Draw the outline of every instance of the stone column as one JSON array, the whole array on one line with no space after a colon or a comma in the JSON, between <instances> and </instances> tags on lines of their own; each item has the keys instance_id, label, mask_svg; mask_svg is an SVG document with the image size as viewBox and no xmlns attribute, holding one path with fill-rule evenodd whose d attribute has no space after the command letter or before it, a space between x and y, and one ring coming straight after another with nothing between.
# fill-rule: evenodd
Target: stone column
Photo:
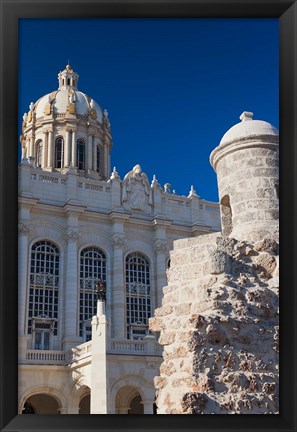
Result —
<instances>
[{"instance_id":1,"label":"stone column","mask_svg":"<svg viewBox=\"0 0 297 432\"><path fill-rule=\"evenodd\" d=\"M22 146L22 160L26 158L27 154L27 150L26 146Z\"/></svg>"},{"instance_id":2,"label":"stone column","mask_svg":"<svg viewBox=\"0 0 297 432\"><path fill-rule=\"evenodd\" d=\"M28 237L30 233L30 229L29 225L22 223L18 225L19 236L18 243L18 332L19 336L24 336L26 333L25 329L26 327L25 319L26 303L27 284L28 284L27 278L28 260Z\"/></svg>"},{"instance_id":3,"label":"stone column","mask_svg":"<svg viewBox=\"0 0 297 432\"><path fill-rule=\"evenodd\" d=\"M107 172L109 171L108 168L108 153L109 151L107 143L105 143L104 148L104 155L103 153L104 161L104 169L102 175L104 178L108 178L107 177L109 173Z\"/></svg>"},{"instance_id":4,"label":"stone column","mask_svg":"<svg viewBox=\"0 0 297 432\"><path fill-rule=\"evenodd\" d=\"M119 407L118 408L118 414L128 414L129 406L121 406Z\"/></svg>"},{"instance_id":5,"label":"stone column","mask_svg":"<svg viewBox=\"0 0 297 432\"><path fill-rule=\"evenodd\" d=\"M48 158L47 162L48 166L49 167L53 168L54 154L53 137L53 131L49 131L48 134Z\"/></svg>"},{"instance_id":6,"label":"stone column","mask_svg":"<svg viewBox=\"0 0 297 432\"><path fill-rule=\"evenodd\" d=\"M166 261L168 254L168 244L166 240L162 239L157 239L154 244L156 253L156 302L155 306L160 307L162 303L163 291L163 287L167 286L166 269Z\"/></svg>"},{"instance_id":7,"label":"stone column","mask_svg":"<svg viewBox=\"0 0 297 432\"><path fill-rule=\"evenodd\" d=\"M92 135L88 135L88 141L87 154L86 169L88 170L92 170L92 153L93 141L93 137Z\"/></svg>"},{"instance_id":8,"label":"stone column","mask_svg":"<svg viewBox=\"0 0 297 432\"><path fill-rule=\"evenodd\" d=\"M62 414L67 414L67 408L66 407L62 407L58 409L59 413Z\"/></svg>"},{"instance_id":9,"label":"stone column","mask_svg":"<svg viewBox=\"0 0 297 432\"><path fill-rule=\"evenodd\" d=\"M154 401L146 400L148 401L142 401L141 403L143 404L144 410L144 414L153 414L153 407Z\"/></svg>"},{"instance_id":10,"label":"stone column","mask_svg":"<svg viewBox=\"0 0 297 432\"><path fill-rule=\"evenodd\" d=\"M67 129L66 128L66 132L65 149L64 166L67 167L69 167L70 163L70 135L71 131Z\"/></svg>"},{"instance_id":11,"label":"stone column","mask_svg":"<svg viewBox=\"0 0 297 432\"><path fill-rule=\"evenodd\" d=\"M76 167L77 165L77 151L76 134L76 130L73 130L72 133L72 149L71 162L72 166Z\"/></svg>"},{"instance_id":12,"label":"stone column","mask_svg":"<svg viewBox=\"0 0 297 432\"><path fill-rule=\"evenodd\" d=\"M113 280L112 293L113 291L112 308L113 311L112 316L113 318L112 337L120 339L126 338L125 313L125 288L124 271L123 254L123 250L125 243L125 237L123 233L114 233L112 237L112 241L114 246L113 267Z\"/></svg>"},{"instance_id":13,"label":"stone column","mask_svg":"<svg viewBox=\"0 0 297 432\"><path fill-rule=\"evenodd\" d=\"M78 271L77 264L78 260L77 251L77 242L79 235L77 229L67 228L65 238L68 243L67 247L66 264L66 286L64 310L64 329L63 347L65 351L78 344L79 339L77 334L78 330L78 320L77 316L78 312L78 280L77 276Z\"/></svg>"},{"instance_id":14,"label":"stone column","mask_svg":"<svg viewBox=\"0 0 297 432\"><path fill-rule=\"evenodd\" d=\"M32 137L30 138L29 139L29 156L32 156L30 157L34 156L34 148L33 141L33 137Z\"/></svg>"},{"instance_id":15,"label":"stone column","mask_svg":"<svg viewBox=\"0 0 297 432\"><path fill-rule=\"evenodd\" d=\"M43 168L47 167L47 163L48 153L47 155L48 149L48 133L47 131L43 133L43 140L42 157L42 168Z\"/></svg>"}]
</instances>

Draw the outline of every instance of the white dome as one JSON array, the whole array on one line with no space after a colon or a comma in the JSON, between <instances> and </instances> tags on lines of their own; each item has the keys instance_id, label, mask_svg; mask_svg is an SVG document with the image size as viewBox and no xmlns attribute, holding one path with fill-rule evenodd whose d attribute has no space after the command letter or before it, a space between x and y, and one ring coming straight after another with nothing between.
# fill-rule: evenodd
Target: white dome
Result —
<instances>
[{"instance_id":1,"label":"white dome","mask_svg":"<svg viewBox=\"0 0 297 432\"><path fill-rule=\"evenodd\" d=\"M280 132L276 128L269 123L261 120L252 120L253 113L247 112L243 112L241 116L240 115L241 122L236 124L227 131L222 138L220 142L220 145L235 141L243 140L249 138L264 136L278 136Z\"/></svg>"},{"instance_id":2,"label":"white dome","mask_svg":"<svg viewBox=\"0 0 297 432\"><path fill-rule=\"evenodd\" d=\"M52 100L52 104L54 108L54 114L64 114L67 112L67 108L69 101L70 96L73 97L76 109L76 113L80 115L88 115L91 108L95 108L97 115L97 120L101 122L102 120L102 110L98 103L93 100L85 94L77 90L72 89L71 94L68 89L61 89L54 92L48 94L40 98L35 104L36 108L36 117L38 118L44 116L44 111L47 104Z\"/></svg>"}]
</instances>

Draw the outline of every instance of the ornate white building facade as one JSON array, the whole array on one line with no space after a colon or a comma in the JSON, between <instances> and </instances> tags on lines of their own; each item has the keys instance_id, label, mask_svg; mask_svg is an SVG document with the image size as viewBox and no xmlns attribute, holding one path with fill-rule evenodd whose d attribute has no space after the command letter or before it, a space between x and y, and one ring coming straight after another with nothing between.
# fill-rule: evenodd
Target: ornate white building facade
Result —
<instances>
[{"instance_id":1,"label":"ornate white building facade","mask_svg":"<svg viewBox=\"0 0 297 432\"><path fill-rule=\"evenodd\" d=\"M68 64L58 76L59 84L58 89L40 98L23 117L23 128L21 137L22 155L19 173L19 413L71 414L86 413L153 413L155 394L153 379L159 372L163 349L158 345L156 336L148 332L148 319L162 302L162 288L167 284L166 271L170 264L169 255L174 240L196 236L220 230L219 204L200 199L192 186L188 197L171 194L169 183L162 188L154 176L151 182L138 164L121 180L115 168L110 171L110 156L112 141L108 115L94 100L78 90L78 76ZM106 302L97 302L96 284L101 281L106 289Z\"/></svg>"}]
</instances>

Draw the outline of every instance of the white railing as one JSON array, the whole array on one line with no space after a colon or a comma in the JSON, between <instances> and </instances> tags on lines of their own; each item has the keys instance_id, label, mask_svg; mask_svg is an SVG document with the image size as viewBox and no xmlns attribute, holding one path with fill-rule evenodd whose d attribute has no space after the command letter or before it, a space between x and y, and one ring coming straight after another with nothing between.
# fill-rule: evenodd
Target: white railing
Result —
<instances>
[{"instance_id":1,"label":"white railing","mask_svg":"<svg viewBox=\"0 0 297 432\"><path fill-rule=\"evenodd\" d=\"M26 362L31 364L64 365L85 360L91 357L92 353L92 341L88 341L74 348L67 352L50 350L27 350L25 358ZM161 356L163 349L163 347L158 344L156 340L122 340L110 339L108 342L107 354L119 354L142 355L152 355Z\"/></svg>"},{"instance_id":2,"label":"white railing","mask_svg":"<svg viewBox=\"0 0 297 432\"><path fill-rule=\"evenodd\" d=\"M79 361L88 357L91 356L92 352L92 341L88 341L72 349L69 354L69 361L70 363L74 362Z\"/></svg>"},{"instance_id":3,"label":"white railing","mask_svg":"<svg viewBox=\"0 0 297 432\"><path fill-rule=\"evenodd\" d=\"M98 184L98 180L84 179L81 177L79 177L78 180L77 184L78 188L92 191L96 191L110 193L111 189L110 185L103 181L99 181L99 183Z\"/></svg>"},{"instance_id":4,"label":"white railing","mask_svg":"<svg viewBox=\"0 0 297 432\"><path fill-rule=\"evenodd\" d=\"M164 348L158 344L157 341L153 340L114 340L110 339L108 353L117 354L145 355L155 355L160 356Z\"/></svg>"},{"instance_id":5,"label":"white railing","mask_svg":"<svg viewBox=\"0 0 297 432\"><path fill-rule=\"evenodd\" d=\"M144 354L146 350L146 342L142 340L111 340L110 343L110 352L115 353L129 353Z\"/></svg>"},{"instance_id":6,"label":"white railing","mask_svg":"<svg viewBox=\"0 0 297 432\"><path fill-rule=\"evenodd\" d=\"M191 201L189 198L178 196L171 195L167 197L162 196L162 202L165 204L172 206L179 207L185 207L183 206L189 207L191 202Z\"/></svg>"},{"instance_id":7,"label":"white railing","mask_svg":"<svg viewBox=\"0 0 297 432\"><path fill-rule=\"evenodd\" d=\"M67 181L68 180L64 177L60 177L62 176L58 173L57 174L49 173L41 173L34 171L32 172L31 173L31 180L33 180L35 181L49 184L66 185Z\"/></svg>"},{"instance_id":8,"label":"white railing","mask_svg":"<svg viewBox=\"0 0 297 432\"><path fill-rule=\"evenodd\" d=\"M42 350L27 350L25 360L31 363L46 364L65 364L66 362L66 354L64 351Z\"/></svg>"}]
</instances>

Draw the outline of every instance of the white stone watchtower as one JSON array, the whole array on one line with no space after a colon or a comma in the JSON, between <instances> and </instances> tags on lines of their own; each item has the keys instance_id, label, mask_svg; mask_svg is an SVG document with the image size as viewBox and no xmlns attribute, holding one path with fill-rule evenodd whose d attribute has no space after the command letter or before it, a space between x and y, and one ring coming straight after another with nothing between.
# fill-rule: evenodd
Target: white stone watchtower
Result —
<instances>
[{"instance_id":1,"label":"white stone watchtower","mask_svg":"<svg viewBox=\"0 0 297 432\"><path fill-rule=\"evenodd\" d=\"M279 143L279 137L278 130L269 123L258 120L253 120L253 113L243 112L240 117L241 122L235 125L225 133L218 147L214 149L210 156L210 162L217 174L221 213L222 235L231 236L235 238L255 241L265 238L271 238L278 240L279 230L278 226L279 194L279 159L278 155Z\"/></svg>"}]
</instances>

